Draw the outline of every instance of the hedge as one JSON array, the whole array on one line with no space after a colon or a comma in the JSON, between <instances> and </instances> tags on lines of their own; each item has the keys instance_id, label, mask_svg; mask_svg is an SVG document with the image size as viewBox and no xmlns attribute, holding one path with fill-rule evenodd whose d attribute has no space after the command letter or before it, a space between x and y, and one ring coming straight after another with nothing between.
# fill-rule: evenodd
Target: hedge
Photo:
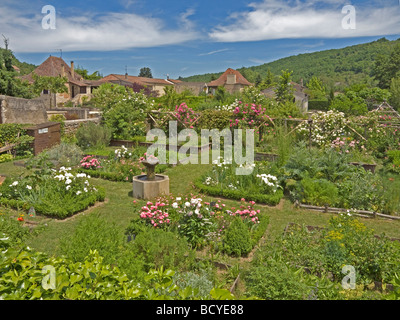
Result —
<instances>
[{"instance_id":1,"label":"hedge","mask_svg":"<svg viewBox=\"0 0 400 320\"><path fill-rule=\"evenodd\" d=\"M265 204L274 206L278 204L283 196L283 191L279 189L273 194L262 194L248 193L241 191L236 190L222 189L218 187L205 185L201 182L202 178L198 178L200 179L195 180L194 184L196 188L198 188L200 192L204 193L210 196L219 196L235 200L240 200L244 198L248 201L254 201L260 204Z\"/></svg>"}]
</instances>

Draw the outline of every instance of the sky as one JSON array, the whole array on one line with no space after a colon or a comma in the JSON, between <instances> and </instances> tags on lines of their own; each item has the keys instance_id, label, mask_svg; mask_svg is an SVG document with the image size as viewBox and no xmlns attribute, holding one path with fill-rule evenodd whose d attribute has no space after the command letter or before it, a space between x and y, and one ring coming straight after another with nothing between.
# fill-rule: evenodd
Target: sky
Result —
<instances>
[{"instance_id":1,"label":"sky","mask_svg":"<svg viewBox=\"0 0 400 320\"><path fill-rule=\"evenodd\" d=\"M51 55L61 57L69 64L73 60L75 65L86 69L91 73L98 71L104 76L112 73L138 75L142 67L150 67L154 78L175 78L199 74L221 72L227 69L255 66L289 56L349 46L373 41L383 37L392 40L400 38L400 0L369 0L365 1L335 0L289 0L285 1L267 0L150 0L81 1L41 0L0 0L0 34L9 41L9 47L20 61L39 65Z\"/></svg>"}]
</instances>

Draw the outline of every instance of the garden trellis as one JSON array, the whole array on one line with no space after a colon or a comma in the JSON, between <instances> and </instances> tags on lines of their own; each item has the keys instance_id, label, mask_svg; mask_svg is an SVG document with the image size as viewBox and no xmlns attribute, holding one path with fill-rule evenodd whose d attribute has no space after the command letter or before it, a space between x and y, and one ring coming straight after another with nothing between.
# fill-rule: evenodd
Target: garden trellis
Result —
<instances>
[{"instance_id":1,"label":"garden trellis","mask_svg":"<svg viewBox=\"0 0 400 320\"><path fill-rule=\"evenodd\" d=\"M178 117L176 112L170 111L166 111L150 110L147 115L147 119L149 127L149 129L156 128L162 128L170 121L176 121L180 124L186 129L191 128L193 128L195 124L199 121L201 117L201 113L194 113L195 118L190 121L186 122L183 121Z\"/></svg>"},{"instance_id":2,"label":"garden trellis","mask_svg":"<svg viewBox=\"0 0 400 320\"><path fill-rule=\"evenodd\" d=\"M370 112L372 112L377 113L379 117L379 123L386 126L396 127L400 127L400 114L391 106L385 101L375 109Z\"/></svg>"}]
</instances>

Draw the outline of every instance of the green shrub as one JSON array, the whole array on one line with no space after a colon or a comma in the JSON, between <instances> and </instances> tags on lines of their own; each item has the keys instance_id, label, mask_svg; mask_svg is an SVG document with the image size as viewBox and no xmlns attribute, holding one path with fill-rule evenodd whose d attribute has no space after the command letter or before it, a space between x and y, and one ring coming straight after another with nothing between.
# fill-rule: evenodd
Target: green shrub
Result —
<instances>
[{"instance_id":1,"label":"green shrub","mask_svg":"<svg viewBox=\"0 0 400 320\"><path fill-rule=\"evenodd\" d=\"M137 257L143 260L146 272L153 268L158 268L162 266L165 268L183 269L187 268L190 262L190 257L186 257L190 250L187 241L179 236L175 233L155 228L150 228L150 227L143 230L135 237L132 249L135 253Z\"/></svg>"},{"instance_id":2,"label":"green shrub","mask_svg":"<svg viewBox=\"0 0 400 320\"><path fill-rule=\"evenodd\" d=\"M322 206L331 206L335 205L338 201L338 189L335 184L325 179L318 179L304 178L300 183L300 192L301 201L312 204Z\"/></svg>"},{"instance_id":3,"label":"green shrub","mask_svg":"<svg viewBox=\"0 0 400 320\"><path fill-rule=\"evenodd\" d=\"M238 256L243 256L248 254L252 249L252 241L250 232L248 228L244 223L240 217L236 217L229 226L224 236L224 243L223 248L226 253L231 255Z\"/></svg>"},{"instance_id":4,"label":"green shrub","mask_svg":"<svg viewBox=\"0 0 400 320\"><path fill-rule=\"evenodd\" d=\"M94 148L99 148L108 146L110 142L111 138L112 130L105 126L98 125L92 122L89 122L79 127L75 134L77 141L77 145L83 149Z\"/></svg>"},{"instance_id":5,"label":"green shrub","mask_svg":"<svg viewBox=\"0 0 400 320\"><path fill-rule=\"evenodd\" d=\"M302 300L307 298L311 290L303 280L298 270L288 266L285 262L279 261L269 258L267 258L264 262L250 268L248 272L246 272L245 277L247 293L260 299L275 300Z\"/></svg>"},{"instance_id":6,"label":"green shrub","mask_svg":"<svg viewBox=\"0 0 400 320\"><path fill-rule=\"evenodd\" d=\"M83 155L82 151L77 145L63 142L60 143L60 144L53 147L45 151L44 152L48 155L48 160L52 162L57 167L61 166L65 166L69 167L73 166L78 165Z\"/></svg>"},{"instance_id":7,"label":"green shrub","mask_svg":"<svg viewBox=\"0 0 400 320\"><path fill-rule=\"evenodd\" d=\"M74 262L83 261L85 257L89 254L91 250L97 250L104 259L104 262L108 264L114 263L122 253L121 249L124 242L124 237L120 229L117 228L115 224L111 224L103 218L98 215L89 215L82 218L79 222L73 234L65 236L60 240L60 249L61 253Z\"/></svg>"},{"instance_id":8,"label":"green shrub","mask_svg":"<svg viewBox=\"0 0 400 320\"><path fill-rule=\"evenodd\" d=\"M10 154L1 154L0 157L0 163L12 161L13 160L13 156Z\"/></svg>"}]
</instances>

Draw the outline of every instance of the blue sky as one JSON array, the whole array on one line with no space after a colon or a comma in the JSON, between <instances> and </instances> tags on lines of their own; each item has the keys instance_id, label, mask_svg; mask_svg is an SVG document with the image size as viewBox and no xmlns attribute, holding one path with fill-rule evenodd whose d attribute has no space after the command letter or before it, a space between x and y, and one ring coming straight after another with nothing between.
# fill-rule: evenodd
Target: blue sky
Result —
<instances>
[{"instance_id":1,"label":"blue sky","mask_svg":"<svg viewBox=\"0 0 400 320\"><path fill-rule=\"evenodd\" d=\"M168 74L171 79L198 74L224 71L229 67L234 68L247 67L273 61L287 56L336 48L373 41L382 37L392 40L400 38L400 0L369 0L365 1L319 0L290 0L286 1L266 0L247 1L243 0L152 0L82 1L0 0L0 33L9 38L10 48L20 60L38 65L50 55L61 56L68 63L72 62L93 72L98 71L105 76L111 73L124 74L126 67L130 75L138 75L141 67L150 67L154 77L163 78ZM42 20L49 12L42 13L42 9L46 4L55 8L55 29L43 29Z\"/></svg>"}]
</instances>

